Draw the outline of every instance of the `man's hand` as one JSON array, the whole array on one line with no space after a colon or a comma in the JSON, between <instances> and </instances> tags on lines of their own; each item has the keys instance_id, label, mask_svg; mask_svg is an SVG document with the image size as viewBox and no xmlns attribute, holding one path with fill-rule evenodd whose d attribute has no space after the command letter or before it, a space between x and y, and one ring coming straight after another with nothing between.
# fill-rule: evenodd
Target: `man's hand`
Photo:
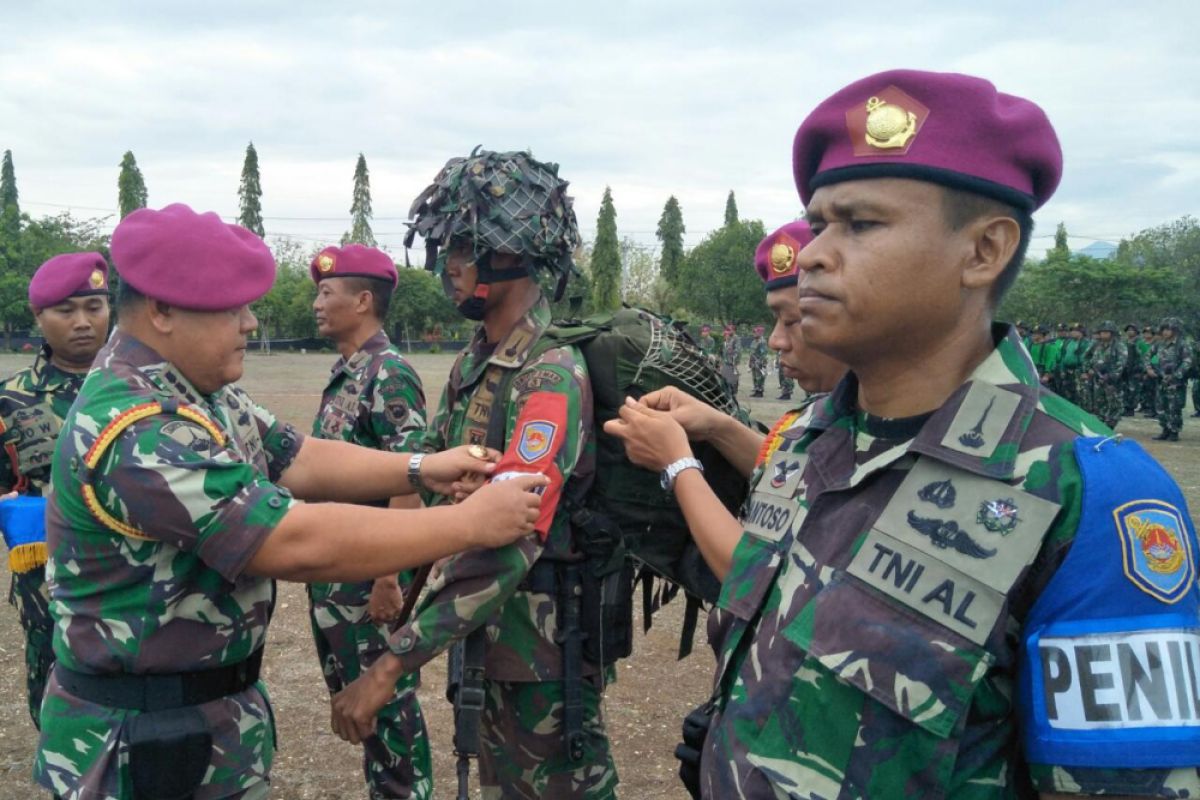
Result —
<instances>
[{"instance_id":1,"label":"man's hand","mask_svg":"<svg viewBox=\"0 0 1200 800\"><path fill-rule=\"evenodd\" d=\"M372 622L376 624L385 624L395 622L403 606L403 594L397 582L397 575L393 574L376 579L373 584L368 600L367 613Z\"/></svg>"},{"instance_id":2,"label":"man's hand","mask_svg":"<svg viewBox=\"0 0 1200 800\"><path fill-rule=\"evenodd\" d=\"M451 498L453 503L460 503L480 488L486 483L488 476L478 473L469 473L453 484Z\"/></svg>"},{"instance_id":3,"label":"man's hand","mask_svg":"<svg viewBox=\"0 0 1200 800\"><path fill-rule=\"evenodd\" d=\"M356 745L375 734L377 714L394 696L396 682L401 675L399 658L387 651L378 659L374 665L344 689L333 696L331 703L331 726L334 733L344 740Z\"/></svg>"},{"instance_id":4,"label":"man's hand","mask_svg":"<svg viewBox=\"0 0 1200 800\"><path fill-rule=\"evenodd\" d=\"M490 475L501 455L497 450L487 449L485 458L481 459L471 453L471 449L479 449L468 446L460 446L441 452L427 455L421 465L421 481L429 489L440 494L452 495L454 491L454 484L470 474Z\"/></svg>"},{"instance_id":5,"label":"man's hand","mask_svg":"<svg viewBox=\"0 0 1200 800\"><path fill-rule=\"evenodd\" d=\"M18 497L18 493L14 490L4 494L0 494L0 502L14 499Z\"/></svg>"},{"instance_id":6,"label":"man's hand","mask_svg":"<svg viewBox=\"0 0 1200 800\"><path fill-rule=\"evenodd\" d=\"M659 472L673 462L692 455L687 433L684 428L669 412L655 410L628 398L619 412L619 418L605 422L604 431L623 440L630 460L639 466Z\"/></svg>"},{"instance_id":7,"label":"man's hand","mask_svg":"<svg viewBox=\"0 0 1200 800\"><path fill-rule=\"evenodd\" d=\"M484 486L464 500L457 508L460 512L474 546L492 548L509 544L532 532L540 513L541 495L535 491L549 485L549 478L540 474L530 474L503 481L490 483Z\"/></svg>"},{"instance_id":8,"label":"man's hand","mask_svg":"<svg viewBox=\"0 0 1200 800\"><path fill-rule=\"evenodd\" d=\"M707 441L725 420L726 415L691 396L676 387L670 386L643 396L638 403L648 408L669 413L671 417L683 427L689 439L696 441Z\"/></svg>"}]
</instances>

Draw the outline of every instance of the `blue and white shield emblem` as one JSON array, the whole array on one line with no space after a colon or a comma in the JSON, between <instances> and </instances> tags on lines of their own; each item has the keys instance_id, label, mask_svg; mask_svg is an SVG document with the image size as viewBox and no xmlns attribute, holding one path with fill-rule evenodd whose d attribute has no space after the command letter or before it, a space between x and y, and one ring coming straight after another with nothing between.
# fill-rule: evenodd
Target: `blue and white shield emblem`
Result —
<instances>
[{"instance_id":1,"label":"blue and white shield emblem","mask_svg":"<svg viewBox=\"0 0 1200 800\"><path fill-rule=\"evenodd\" d=\"M526 422L521 429L516 450L517 455L526 463L534 463L546 455L550 450L558 428L556 424L542 420Z\"/></svg>"},{"instance_id":2,"label":"blue and white shield emblem","mask_svg":"<svg viewBox=\"0 0 1200 800\"><path fill-rule=\"evenodd\" d=\"M1175 603L1187 594L1195 578L1195 559L1185 521L1180 511L1172 504L1158 500L1145 499L1128 502L1114 510L1113 514L1121 541L1123 568L1126 575L1139 589L1166 603Z\"/></svg>"}]
</instances>

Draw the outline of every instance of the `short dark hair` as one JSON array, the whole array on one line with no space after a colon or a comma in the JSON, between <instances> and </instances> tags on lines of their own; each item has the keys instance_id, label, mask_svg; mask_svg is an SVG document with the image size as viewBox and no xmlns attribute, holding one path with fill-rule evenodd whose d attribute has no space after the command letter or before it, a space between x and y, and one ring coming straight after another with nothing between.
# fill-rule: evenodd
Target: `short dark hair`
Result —
<instances>
[{"instance_id":1,"label":"short dark hair","mask_svg":"<svg viewBox=\"0 0 1200 800\"><path fill-rule=\"evenodd\" d=\"M998 306L1005 295L1015 281L1024 262L1033 232L1034 222L1029 212L995 199L963 190L943 187L943 209L945 221L951 230L960 230L968 224L984 216L1006 216L1016 220L1020 230L1018 245L1012 257L999 276L992 288L991 300L994 306Z\"/></svg>"},{"instance_id":2,"label":"short dark hair","mask_svg":"<svg viewBox=\"0 0 1200 800\"><path fill-rule=\"evenodd\" d=\"M121 311L128 310L147 299L146 296L136 289L123 279L118 280L115 301L115 305L119 315Z\"/></svg>"},{"instance_id":3,"label":"short dark hair","mask_svg":"<svg viewBox=\"0 0 1200 800\"><path fill-rule=\"evenodd\" d=\"M354 294L365 290L372 294L372 314L381 322L385 321L389 310L394 286L390 280L364 276L349 276L344 279L347 290Z\"/></svg>"}]
</instances>

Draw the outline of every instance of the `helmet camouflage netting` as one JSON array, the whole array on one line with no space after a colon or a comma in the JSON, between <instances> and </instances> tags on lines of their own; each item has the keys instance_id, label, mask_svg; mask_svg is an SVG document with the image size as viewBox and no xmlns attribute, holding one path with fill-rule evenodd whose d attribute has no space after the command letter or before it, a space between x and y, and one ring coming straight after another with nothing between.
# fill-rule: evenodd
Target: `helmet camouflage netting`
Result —
<instances>
[{"instance_id":1,"label":"helmet camouflage netting","mask_svg":"<svg viewBox=\"0 0 1200 800\"><path fill-rule=\"evenodd\" d=\"M420 235L427 244L427 269L435 269L438 250L457 238L470 239L476 252L491 251L523 256L523 264L529 268L546 267L561 274L571 271L573 253L579 242L579 234L571 197L566 194L568 182L558 178L558 164L536 161L529 152L493 152L476 147L468 157L450 159L427 188L415 199L409 212L410 222L404 245L411 246L415 235Z\"/></svg>"}]
</instances>

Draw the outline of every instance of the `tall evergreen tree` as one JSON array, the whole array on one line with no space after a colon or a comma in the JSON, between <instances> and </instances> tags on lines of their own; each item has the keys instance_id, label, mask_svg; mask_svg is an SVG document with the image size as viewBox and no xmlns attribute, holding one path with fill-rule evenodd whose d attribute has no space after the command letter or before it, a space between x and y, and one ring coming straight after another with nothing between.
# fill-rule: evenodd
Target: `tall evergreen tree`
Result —
<instances>
[{"instance_id":1,"label":"tall evergreen tree","mask_svg":"<svg viewBox=\"0 0 1200 800\"><path fill-rule=\"evenodd\" d=\"M596 240L592 251L590 264L593 284L593 303L596 311L616 310L620 304L621 274L621 260L616 221L616 214L610 187L606 187L598 217Z\"/></svg>"},{"instance_id":2,"label":"tall evergreen tree","mask_svg":"<svg viewBox=\"0 0 1200 800\"><path fill-rule=\"evenodd\" d=\"M0 168L0 266L6 266L9 259L13 257L18 247L18 237L20 229L20 213L17 188L11 150L5 150Z\"/></svg>"},{"instance_id":3,"label":"tall evergreen tree","mask_svg":"<svg viewBox=\"0 0 1200 800\"><path fill-rule=\"evenodd\" d=\"M365 157L360 152L354 174L353 199L351 209L351 229L342 238L341 244L355 243L373 247L377 244L370 223L372 216L369 173Z\"/></svg>"},{"instance_id":4,"label":"tall evergreen tree","mask_svg":"<svg viewBox=\"0 0 1200 800\"><path fill-rule=\"evenodd\" d=\"M262 195L257 152L251 141L246 150L238 194L240 206L239 224L261 237L265 236L262 214L261 199Z\"/></svg>"},{"instance_id":5,"label":"tall evergreen tree","mask_svg":"<svg viewBox=\"0 0 1200 800\"><path fill-rule=\"evenodd\" d=\"M124 154L120 165L121 169L118 180L118 200L120 217L123 218L133 211L147 206L148 194L142 173L131 150Z\"/></svg>"},{"instance_id":6,"label":"tall evergreen tree","mask_svg":"<svg viewBox=\"0 0 1200 800\"><path fill-rule=\"evenodd\" d=\"M738 210L735 198L734 191L730 190L725 207L724 218L724 227L736 224L739 219Z\"/></svg>"},{"instance_id":7,"label":"tall evergreen tree","mask_svg":"<svg viewBox=\"0 0 1200 800\"><path fill-rule=\"evenodd\" d=\"M0 212L11 206L16 206L19 213L18 193L11 150L5 150L0 168Z\"/></svg>"},{"instance_id":8,"label":"tall evergreen tree","mask_svg":"<svg viewBox=\"0 0 1200 800\"><path fill-rule=\"evenodd\" d=\"M674 286L677 280L680 266L684 258L683 235L686 230L683 222L681 208L677 198L671 195L665 205L657 227L656 235L661 244L660 273L669 286Z\"/></svg>"},{"instance_id":9,"label":"tall evergreen tree","mask_svg":"<svg viewBox=\"0 0 1200 800\"><path fill-rule=\"evenodd\" d=\"M1070 254L1067 231L1064 223L1060 222L1057 227L1054 239L1054 245L1052 249L1048 254L1048 258L1063 259L1069 258Z\"/></svg>"}]
</instances>

